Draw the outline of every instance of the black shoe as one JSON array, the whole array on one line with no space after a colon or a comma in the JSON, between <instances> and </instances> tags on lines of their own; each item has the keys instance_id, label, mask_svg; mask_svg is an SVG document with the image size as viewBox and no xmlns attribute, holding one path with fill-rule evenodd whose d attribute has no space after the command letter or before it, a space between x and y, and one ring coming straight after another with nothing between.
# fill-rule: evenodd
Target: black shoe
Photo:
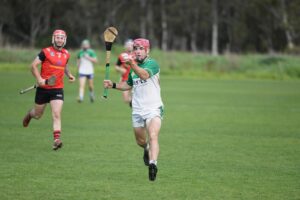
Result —
<instances>
[{"instance_id":1,"label":"black shoe","mask_svg":"<svg viewBox=\"0 0 300 200\"><path fill-rule=\"evenodd\" d=\"M144 157L143 155L144 164L147 166L149 166L149 152L146 147L145 149L144 147Z\"/></svg>"},{"instance_id":2,"label":"black shoe","mask_svg":"<svg viewBox=\"0 0 300 200\"><path fill-rule=\"evenodd\" d=\"M158 170L156 165L152 163L152 164L149 165L149 180L151 181L155 181L157 172Z\"/></svg>"},{"instance_id":3,"label":"black shoe","mask_svg":"<svg viewBox=\"0 0 300 200\"><path fill-rule=\"evenodd\" d=\"M32 118L30 115L30 112L28 112L24 118L23 121L23 127L28 127L29 124Z\"/></svg>"},{"instance_id":4,"label":"black shoe","mask_svg":"<svg viewBox=\"0 0 300 200\"><path fill-rule=\"evenodd\" d=\"M56 151L57 150L61 148L62 148L63 144L61 140L60 139L56 139L55 138L54 143L52 148L54 148L52 149Z\"/></svg>"}]
</instances>

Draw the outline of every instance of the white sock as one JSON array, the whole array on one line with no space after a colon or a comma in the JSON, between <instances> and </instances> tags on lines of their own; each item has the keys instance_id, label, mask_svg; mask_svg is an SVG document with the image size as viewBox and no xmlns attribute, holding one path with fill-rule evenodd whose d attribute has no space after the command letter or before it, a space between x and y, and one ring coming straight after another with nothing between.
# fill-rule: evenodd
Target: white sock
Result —
<instances>
[{"instance_id":1,"label":"white sock","mask_svg":"<svg viewBox=\"0 0 300 200\"><path fill-rule=\"evenodd\" d=\"M150 159L149 164L153 164L157 165L157 160L151 160Z\"/></svg>"}]
</instances>

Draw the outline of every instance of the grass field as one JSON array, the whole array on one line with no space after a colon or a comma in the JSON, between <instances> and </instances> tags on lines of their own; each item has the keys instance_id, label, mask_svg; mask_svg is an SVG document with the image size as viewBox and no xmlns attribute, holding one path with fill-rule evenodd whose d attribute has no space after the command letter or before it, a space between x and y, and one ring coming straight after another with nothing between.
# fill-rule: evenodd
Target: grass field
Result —
<instances>
[{"instance_id":1,"label":"grass field","mask_svg":"<svg viewBox=\"0 0 300 200\"><path fill-rule=\"evenodd\" d=\"M0 142L0 199L19 199L23 200L40 199L123 199L136 200L159 199L280 199L300 199L300 81L220 80L176 79L171 76L162 77L162 94L166 109L165 117L160 136L161 153L158 164L159 168L158 177L155 182L148 182L148 171L142 160L142 151L135 143L131 127L129 107L121 102L121 94L116 91L110 91L109 101L98 101L92 104L87 101L81 104L76 103L77 85L66 84L63 117L63 133L62 137L65 146L58 153L51 150L52 140L50 110L47 109L42 119L33 122L25 130L20 124L25 113L33 103L34 92L19 96L18 89L30 85L33 80L29 73L24 71L14 72L0 72L1 91L0 96ZM96 78L98 98L101 91L101 76Z\"/></svg>"},{"instance_id":2,"label":"grass field","mask_svg":"<svg viewBox=\"0 0 300 200\"><path fill-rule=\"evenodd\" d=\"M161 74L164 75L177 76L189 78L216 79L240 79L247 79L292 80L300 80L300 57L296 55L280 54L224 54L217 56L211 56L210 54L169 51L165 52L158 49L153 49L151 52L151 56L157 60L161 67ZM28 66L40 50L41 49L32 49L0 48L0 71L15 71L28 70ZM96 52L99 60L99 64L96 64L96 71L104 66L105 51L97 46ZM78 49L71 49L70 51L71 55L69 65L71 69L75 69ZM119 54L123 51L123 47L115 44L111 57L112 62L116 61Z\"/></svg>"}]
</instances>

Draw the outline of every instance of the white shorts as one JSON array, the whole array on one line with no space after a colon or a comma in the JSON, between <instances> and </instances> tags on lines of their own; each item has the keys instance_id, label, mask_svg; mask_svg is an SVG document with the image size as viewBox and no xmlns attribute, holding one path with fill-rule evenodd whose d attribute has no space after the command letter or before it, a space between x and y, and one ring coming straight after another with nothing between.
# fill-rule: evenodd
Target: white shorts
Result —
<instances>
[{"instance_id":1,"label":"white shorts","mask_svg":"<svg viewBox=\"0 0 300 200\"><path fill-rule=\"evenodd\" d=\"M156 117L160 117L158 118L163 119L163 116L164 110L162 106L156 109L147 111L139 112L134 112L132 115L132 124L134 128L142 127L146 127L146 123L150 121L152 119Z\"/></svg>"}]
</instances>

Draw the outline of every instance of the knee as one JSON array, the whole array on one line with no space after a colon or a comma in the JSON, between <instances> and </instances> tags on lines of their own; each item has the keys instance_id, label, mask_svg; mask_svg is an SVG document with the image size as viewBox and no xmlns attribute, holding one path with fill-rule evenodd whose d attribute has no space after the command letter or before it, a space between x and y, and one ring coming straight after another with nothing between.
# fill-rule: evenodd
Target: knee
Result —
<instances>
[{"instance_id":1,"label":"knee","mask_svg":"<svg viewBox=\"0 0 300 200\"><path fill-rule=\"evenodd\" d=\"M53 115L53 119L55 120L59 120L61 117L60 113L56 112L54 112Z\"/></svg>"},{"instance_id":2,"label":"knee","mask_svg":"<svg viewBox=\"0 0 300 200\"><path fill-rule=\"evenodd\" d=\"M150 142L154 142L158 141L158 134L152 133L153 134L149 134L149 138Z\"/></svg>"},{"instance_id":3,"label":"knee","mask_svg":"<svg viewBox=\"0 0 300 200\"><path fill-rule=\"evenodd\" d=\"M132 99L131 100L131 96L125 93L123 93L123 99L124 103L130 103Z\"/></svg>"},{"instance_id":4,"label":"knee","mask_svg":"<svg viewBox=\"0 0 300 200\"><path fill-rule=\"evenodd\" d=\"M136 141L137 145L142 146L142 147L147 143L145 139L141 138L136 138Z\"/></svg>"},{"instance_id":5,"label":"knee","mask_svg":"<svg viewBox=\"0 0 300 200\"><path fill-rule=\"evenodd\" d=\"M37 112L35 111L33 115L33 118L38 120L39 119L42 117L43 113L44 112Z\"/></svg>"}]
</instances>

